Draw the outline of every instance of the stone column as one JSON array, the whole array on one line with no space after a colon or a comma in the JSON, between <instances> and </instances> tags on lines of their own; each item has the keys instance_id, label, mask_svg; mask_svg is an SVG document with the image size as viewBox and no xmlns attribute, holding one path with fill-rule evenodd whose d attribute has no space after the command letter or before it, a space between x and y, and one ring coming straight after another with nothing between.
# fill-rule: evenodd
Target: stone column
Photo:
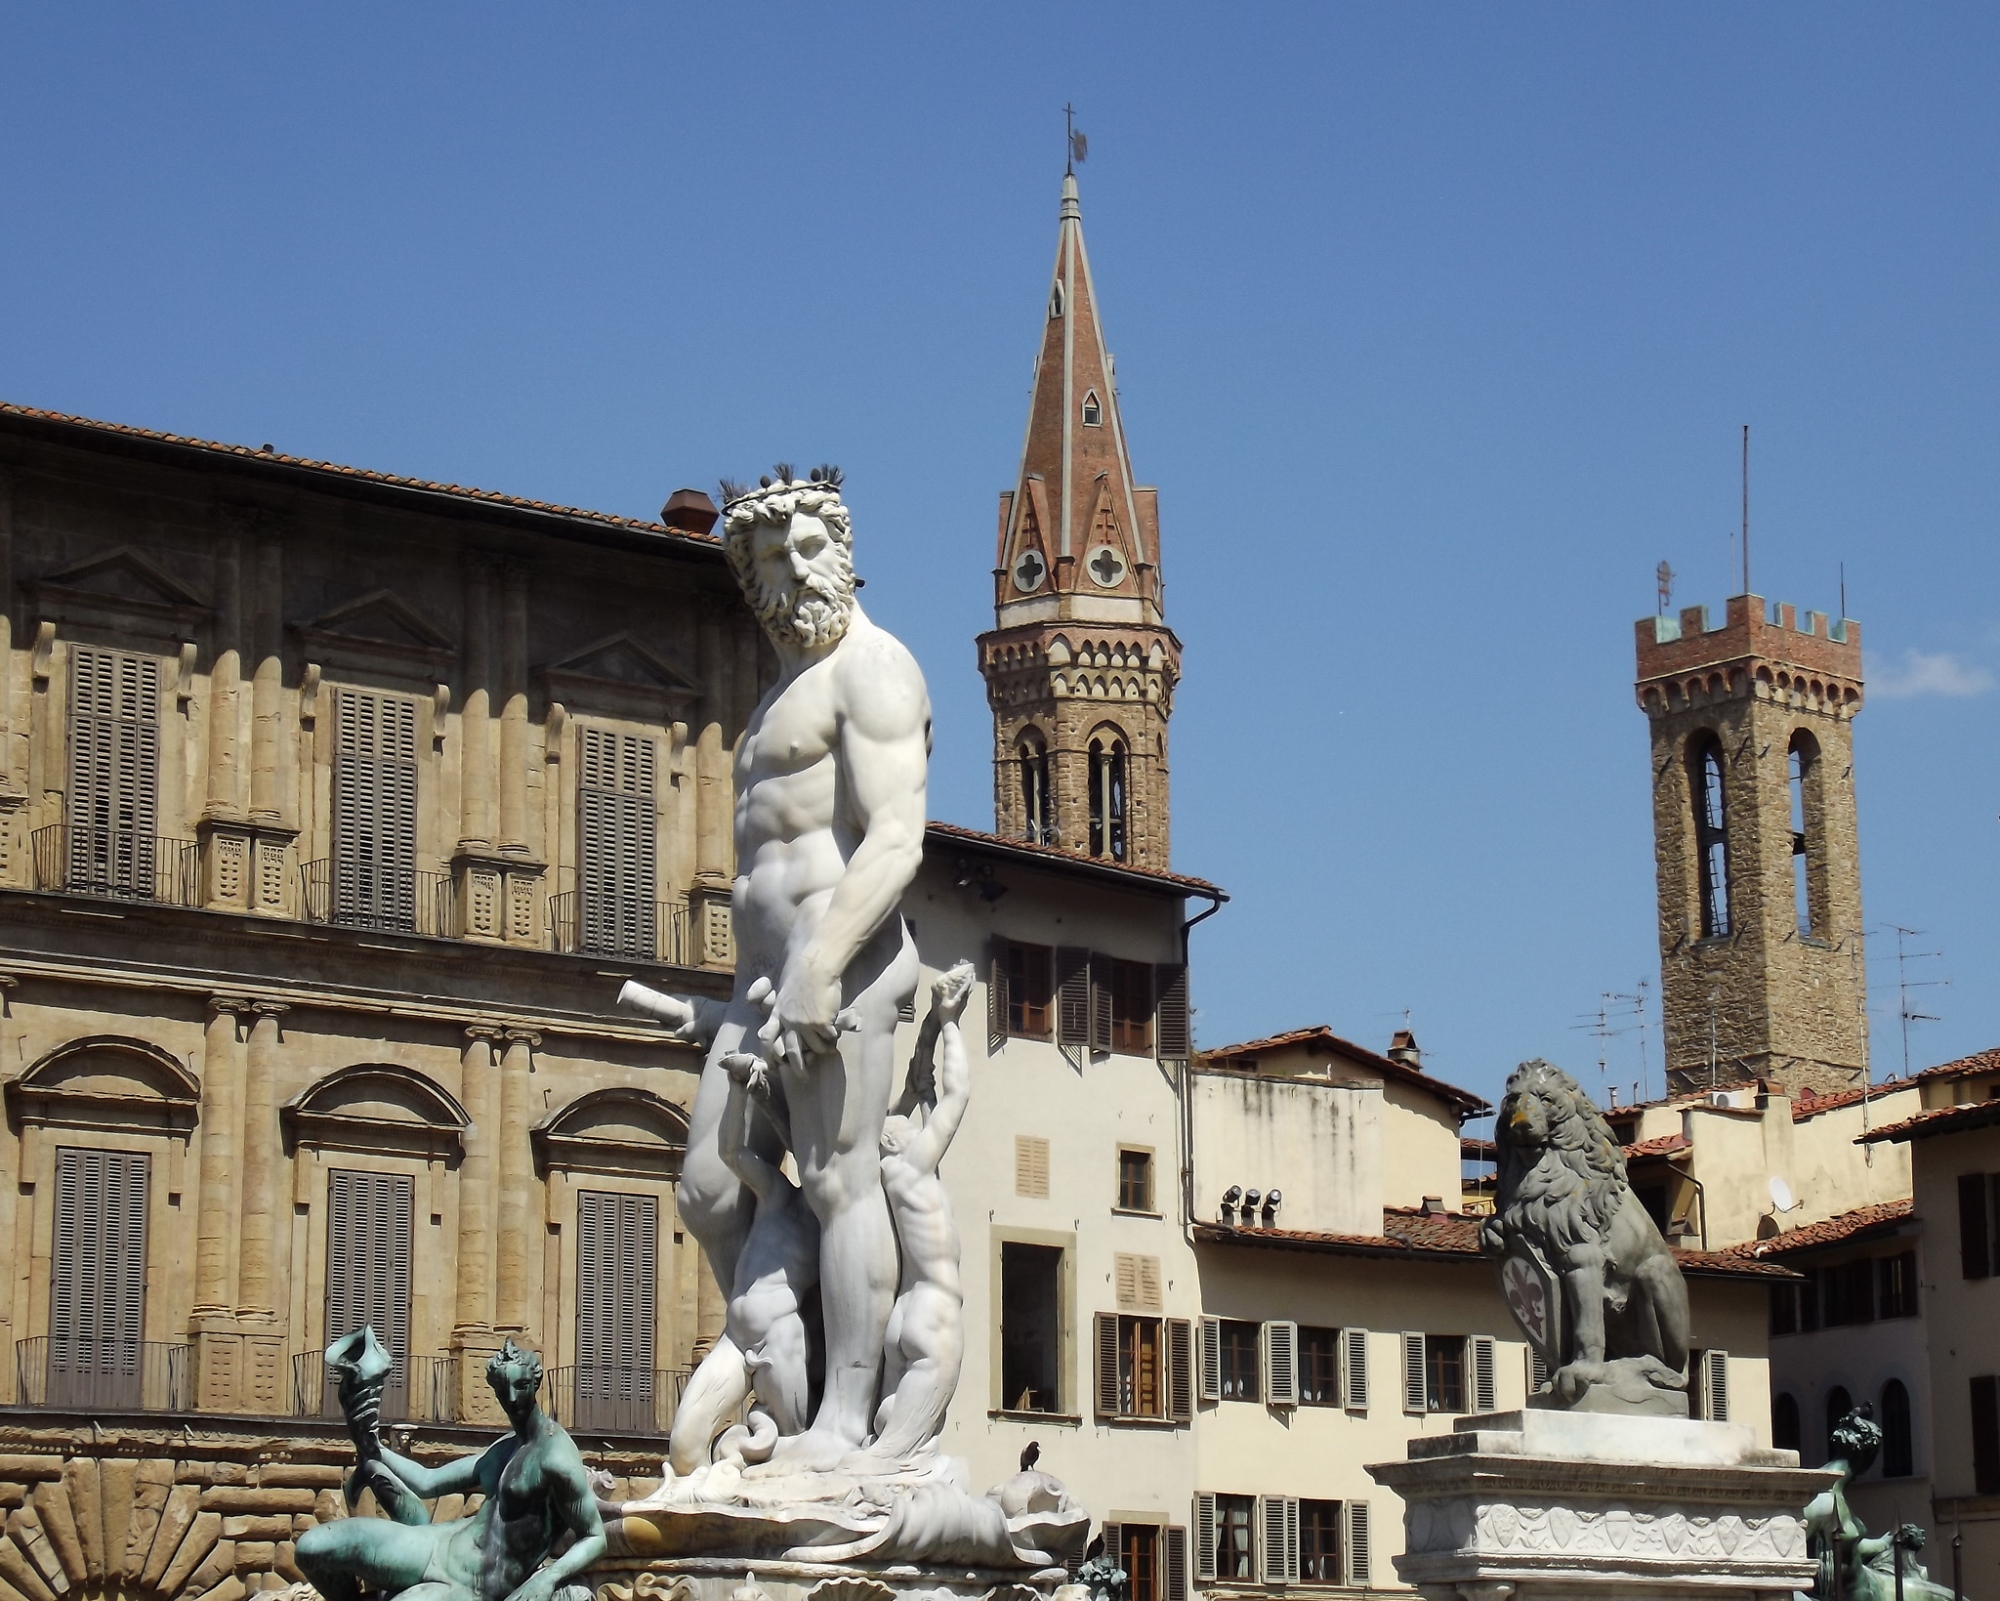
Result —
<instances>
[{"instance_id":1,"label":"stone column","mask_svg":"<svg viewBox=\"0 0 2000 1601\"><path fill-rule=\"evenodd\" d=\"M275 1178L281 1147L276 1110L276 1060L280 1045L280 1017L289 1009L279 1002L259 1001L252 1006L253 1021L248 1044L243 1096L241 1229L236 1303L239 1317L270 1320L276 1311L273 1289L273 1258L279 1200Z\"/></svg>"},{"instance_id":2,"label":"stone column","mask_svg":"<svg viewBox=\"0 0 2000 1601\"><path fill-rule=\"evenodd\" d=\"M490 725L490 690L491 576L488 567L475 560L468 563L465 575L465 615L463 653L465 700L460 716L460 847L492 845L494 839L493 786Z\"/></svg>"},{"instance_id":3,"label":"stone column","mask_svg":"<svg viewBox=\"0 0 2000 1601\"><path fill-rule=\"evenodd\" d=\"M507 1333L527 1331L529 1302L529 1253L534 1245L530 1233L535 1212L532 1193L534 1180L529 1134L532 1087L530 1081L532 1052L542 1041L536 1032L509 1028L504 1035L504 1052L500 1076L498 1245L496 1327Z\"/></svg>"},{"instance_id":4,"label":"stone column","mask_svg":"<svg viewBox=\"0 0 2000 1601\"><path fill-rule=\"evenodd\" d=\"M450 1348L457 1361L458 1420L463 1423L501 1423L505 1422L485 1378L485 1362L500 1343L494 1331L496 1152L499 1143L496 1048L503 1038L502 1030L484 1025L467 1027L461 1065L460 1098L471 1121L458 1174L458 1215L455 1312Z\"/></svg>"},{"instance_id":5,"label":"stone column","mask_svg":"<svg viewBox=\"0 0 2000 1601\"><path fill-rule=\"evenodd\" d=\"M251 810L256 822L283 823L285 814L286 787L280 760L281 738L283 549L279 539L266 534L256 542L253 647L254 658Z\"/></svg>"},{"instance_id":6,"label":"stone column","mask_svg":"<svg viewBox=\"0 0 2000 1601\"><path fill-rule=\"evenodd\" d=\"M704 967L729 967L734 959L730 933L730 852L732 820L730 753L725 737L731 714L733 656L722 620L715 607L705 607L698 626L699 676L708 691L701 710L694 756L696 792L696 870L689 894L691 960Z\"/></svg>"},{"instance_id":7,"label":"stone column","mask_svg":"<svg viewBox=\"0 0 2000 1601\"><path fill-rule=\"evenodd\" d=\"M233 1247L237 1217L235 1183L239 1167L239 1123L242 1080L238 1020L250 1012L248 999L215 995L211 1000L202 1064L194 1306L191 1331L196 1348L196 1406L205 1410L230 1410L236 1407L241 1350L240 1335L234 1326L236 1276Z\"/></svg>"},{"instance_id":8,"label":"stone column","mask_svg":"<svg viewBox=\"0 0 2000 1601\"><path fill-rule=\"evenodd\" d=\"M240 911L250 905L252 838L245 804L240 727L241 643L241 545L249 519L240 514L225 521L224 533L216 548L216 647L209 671L208 752L204 807L196 829L200 852L202 905Z\"/></svg>"},{"instance_id":9,"label":"stone column","mask_svg":"<svg viewBox=\"0 0 2000 1601\"><path fill-rule=\"evenodd\" d=\"M501 697L499 817L499 842L503 851L533 855L527 836L527 574L512 566L502 573L499 692Z\"/></svg>"}]
</instances>

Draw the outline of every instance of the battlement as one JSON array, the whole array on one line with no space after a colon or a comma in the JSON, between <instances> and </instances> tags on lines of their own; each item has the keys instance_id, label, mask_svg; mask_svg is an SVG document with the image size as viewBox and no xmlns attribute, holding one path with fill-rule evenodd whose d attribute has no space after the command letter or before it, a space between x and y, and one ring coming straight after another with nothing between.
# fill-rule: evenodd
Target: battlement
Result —
<instances>
[{"instance_id":1,"label":"battlement","mask_svg":"<svg viewBox=\"0 0 2000 1601\"><path fill-rule=\"evenodd\" d=\"M1858 683L1862 676L1860 623L1848 618L1830 619L1825 612L1807 612L1802 623L1794 605L1768 603L1760 596L1749 594L1728 598L1724 622L1712 626L1707 605L1682 608L1678 615L1641 618L1635 625L1638 677L1640 681L1684 673L1697 668L1756 659Z\"/></svg>"}]
</instances>

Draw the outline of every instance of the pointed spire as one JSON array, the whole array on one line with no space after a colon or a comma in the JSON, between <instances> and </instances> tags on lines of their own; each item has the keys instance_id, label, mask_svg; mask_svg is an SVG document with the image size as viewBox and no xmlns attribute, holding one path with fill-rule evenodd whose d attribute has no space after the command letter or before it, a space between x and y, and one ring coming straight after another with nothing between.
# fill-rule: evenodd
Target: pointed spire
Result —
<instances>
[{"instance_id":1,"label":"pointed spire","mask_svg":"<svg viewBox=\"0 0 2000 1601\"><path fill-rule=\"evenodd\" d=\"M1050 594L1141 599L1148 622L1160 620L1156 516L1152 493L1135 487L1119 409L1114 364L1105 347L1083 236L1078 188L1073 172L1063 178L1058 243L1017 486L1004 511L1000 534L1001 608Z\"/></svg>"}]
</instances>

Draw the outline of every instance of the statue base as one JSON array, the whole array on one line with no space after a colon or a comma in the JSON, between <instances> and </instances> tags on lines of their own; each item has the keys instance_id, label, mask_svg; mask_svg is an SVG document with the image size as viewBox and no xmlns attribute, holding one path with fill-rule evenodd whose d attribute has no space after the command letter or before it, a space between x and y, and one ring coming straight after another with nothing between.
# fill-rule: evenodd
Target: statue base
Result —
<instances>
[{"instance_id":1,"label":"statue base","mask_svg":"<svg viewBox=\"0 0 2000 1601\"><path fill-rule=\"evenodd\" d=\"M1582 1596L1650 1601L1786 1601L1811 1585L1818 1565L1806 1555L1803 1508L1837 1476L1799 1466L1796 1453L1758 1448L1749 1425L1537 1409L1460 1418L1452 1434L1412 1440L1407 1461L1370 1465L1371 1476L1401 1497L1405 1507L1405 1553L1394 1559L1400 1579L1430 1601L1574 1601Z\"/></svg>"},{"instance_id":2,"label":"statue base","mask_svg":"<svg viewBox=\"0 0 2000 1601\"><path fill-rule=\"evenodd\" d=\"M1069 1582L1065 1568L1003 1570L909 1564L885 1566L715 1558L638 1561L610 1559L593 1568L590 1577L598 1601L1052 1601ZM1077 1585L1061 1601L1088 1601L1088 1591Z\"/></svg>"}]
</instances>

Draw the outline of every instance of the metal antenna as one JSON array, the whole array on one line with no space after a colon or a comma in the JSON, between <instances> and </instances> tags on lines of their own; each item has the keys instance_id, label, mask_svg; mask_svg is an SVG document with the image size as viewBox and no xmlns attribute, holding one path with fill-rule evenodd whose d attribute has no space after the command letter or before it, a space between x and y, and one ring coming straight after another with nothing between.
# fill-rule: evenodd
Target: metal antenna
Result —
<instances>
[{"instance_id":1,"label":"metal antenna","mask_svg":"<svg viewBox=\"0 0 2000 1601\"><path fill-rule=\"evenodd\" d=\"M1913 1011L1908 993L1910 989L1926 987L1949 987L1949 980L1910 981L1906 975L1906 963L1910 960L1934 959L1942 957L1942 951L1910 953L1906 949L1905 940L1921 935L1921 931L1890 924L1897 937L1897 950L1899 1005L1902 1041L1903 1076L1906 1080L1910 1074L1909 1029L1912 1022L1941 1020L1936 1016Z\"/></svg>"},{"instance_id":2,"label":"metal antenna","mask_svg":"<svg viewBox=\"0 0 2000 1601\"><path fill-rule=\"evenodd\" d=\"M1845 595L1844 561L1839 564L1839 593L1840 615L1843 620L1847 617L1847 609Z\"/></svg>"},{"instance_id":3,"label":"metal antenna","mask_svg":"<svg viewBox=\"0 0 2000 1601\"><path fill-rule=\"evenodd\" d=\"M1746 422L1742 431L1742 544L1743 592L1746 596L1750 594L1749 484L1749 426Z\"/></svg>"},{"instance_id":4,"label":"metal antenna","mask_svg":"<svg viewBox=\"0 0 2000 1601\"><path fill-rule=\"evenodd\" d=\"M1667 615L1671 606L1674 572L1667 561L1663 559L1656 568L1656 579L1658 615L1663 616Z\"/></svg>"}]
</instances>

